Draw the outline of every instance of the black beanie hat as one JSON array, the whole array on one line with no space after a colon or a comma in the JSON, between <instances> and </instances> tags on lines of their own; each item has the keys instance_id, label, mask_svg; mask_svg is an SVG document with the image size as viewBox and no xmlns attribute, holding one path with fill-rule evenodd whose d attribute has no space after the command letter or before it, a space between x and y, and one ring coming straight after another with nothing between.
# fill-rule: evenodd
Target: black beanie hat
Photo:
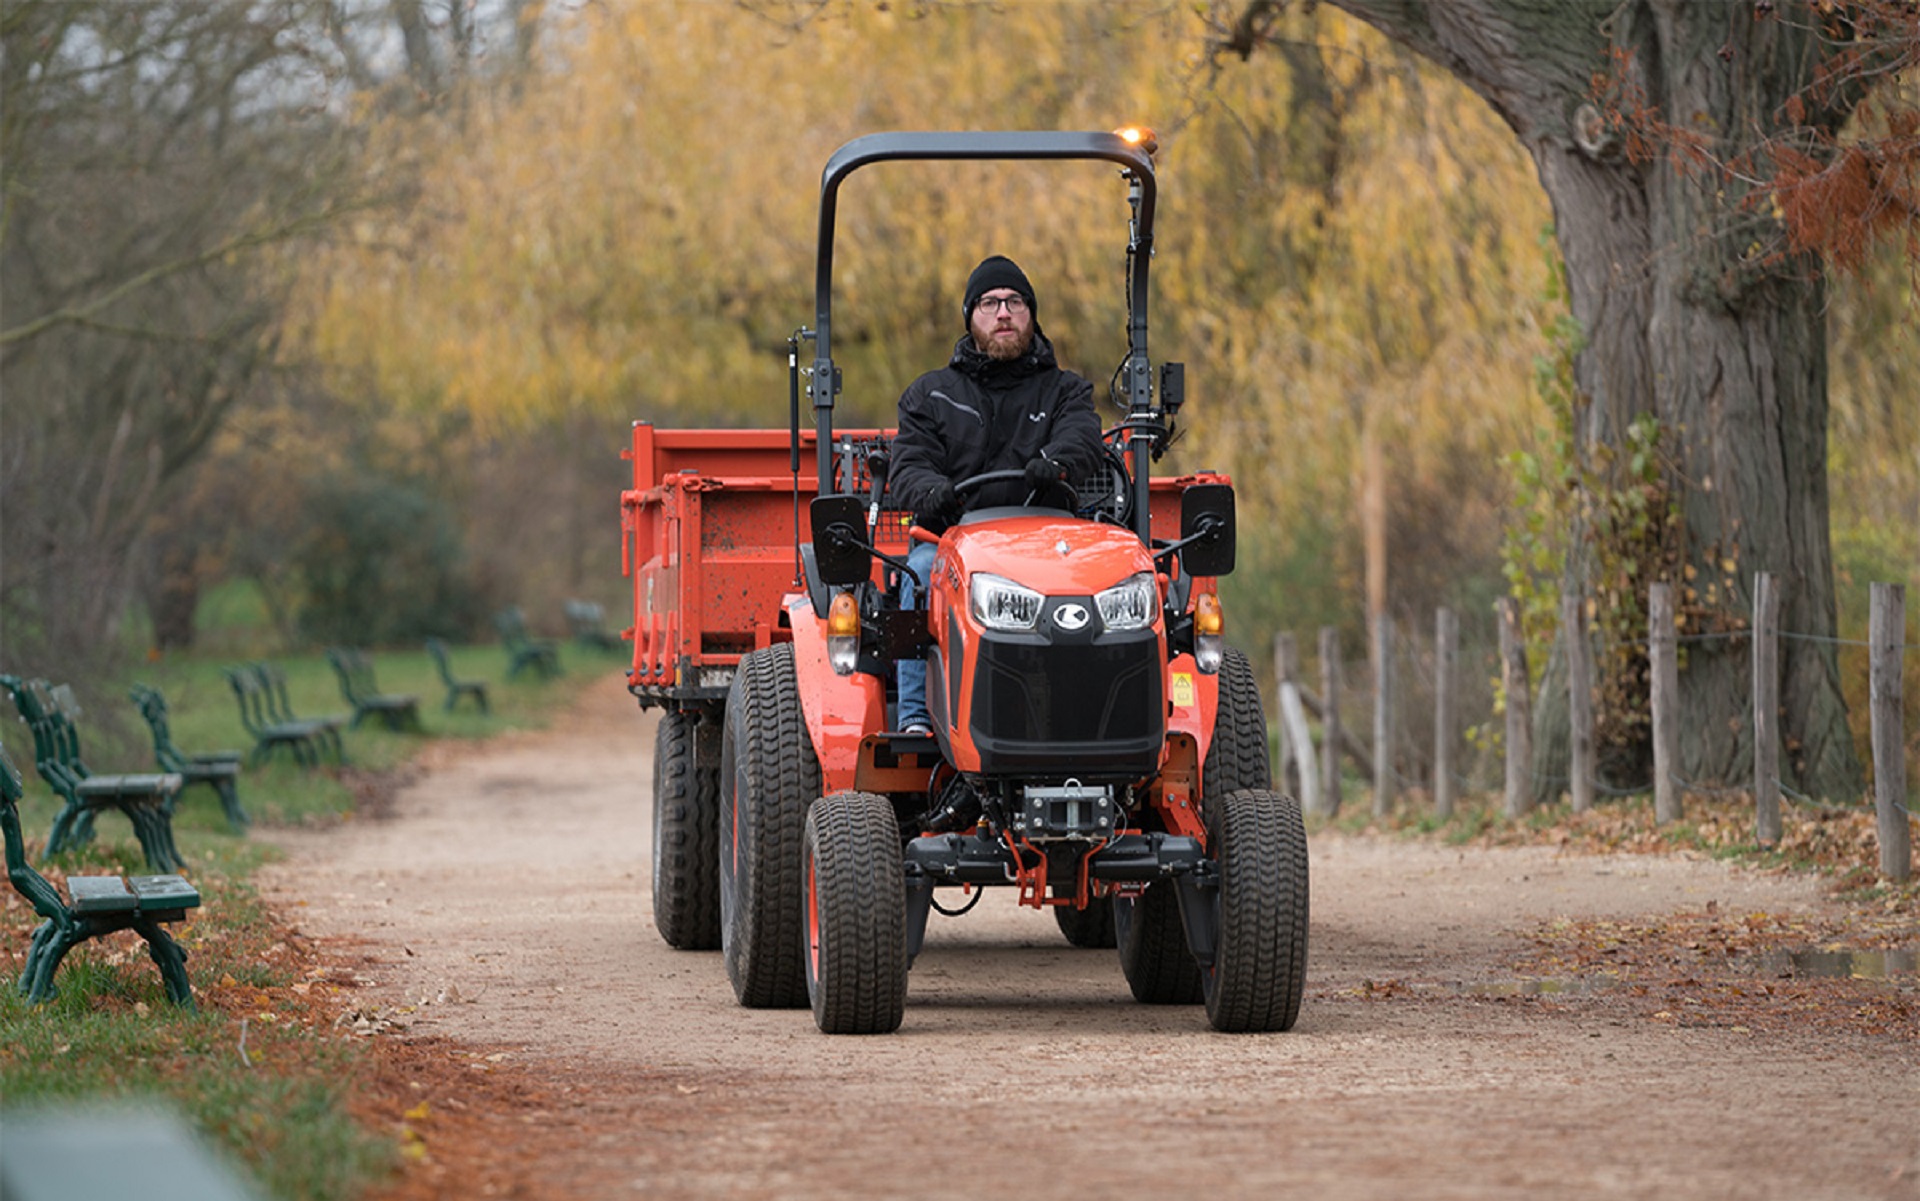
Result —
<instances>
[{"instance_id":1,"label":"black beanie hat","mask_svg":"<svg viewBox=\"0 0 1920 1201\"><path fill-rule=\"evenodd\" d=\"M984 259L973 271L968 280L963 306L963 323L970 328L971 314L979 299L986 292L1001 288L1011 288L1020 294L1037 317L1037 300L1027 277L1018 265L1005 256L995 255Z\"/></svg>"}]
</instances>

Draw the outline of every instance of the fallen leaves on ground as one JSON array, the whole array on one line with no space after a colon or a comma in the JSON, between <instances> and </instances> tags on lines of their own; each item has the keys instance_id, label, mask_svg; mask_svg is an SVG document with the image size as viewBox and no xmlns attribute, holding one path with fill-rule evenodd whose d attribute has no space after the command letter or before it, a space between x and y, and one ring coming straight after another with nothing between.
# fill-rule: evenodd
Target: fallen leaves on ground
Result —
<instances>
[{"instance_id":1,"label":"fallen leaves on ground","mask_svg":"<svg viewBox=\"0 0 1920 1201\"><path fill-rule=\"evenodd\" d=\"M1648 1019L1683 1026L1709 1026L1758 1033L1792 1026L1920 1042L1920 980L1911 975L1878 979L1801 973L1793 967L1792 953L1815 949L1858 951L1911 947L1917 935L1910 922L1898 917L1857 912L1831 917L1756 912L1729 914L1710 904L1706 909L1645 920L1562 920L1546 924L1531 935L1534 951L1514 962L1514 971L1531 977L1590 980L1597 991L1621 998Z\"/></svg>"}]
</instances>

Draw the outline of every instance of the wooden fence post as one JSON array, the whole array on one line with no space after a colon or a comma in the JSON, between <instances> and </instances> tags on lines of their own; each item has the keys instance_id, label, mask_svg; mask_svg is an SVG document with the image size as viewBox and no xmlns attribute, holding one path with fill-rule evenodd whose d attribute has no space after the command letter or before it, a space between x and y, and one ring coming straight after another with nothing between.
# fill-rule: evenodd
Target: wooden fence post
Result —
<instances>
[{"instance_id":1,"label":"wooden fence post","mask_svg":"<svg viewBox=\"0 0 1920 1201\"><path fill-rule=\"evenodd\" d=\"M1286 771L1290 756L1298 777L1298 796L1313 797L1319 793L1318 774L1314 748L1297 679L1298 661L1295 639L1291 632L1276 633L1274 650L1277 687L1278 720L1282 734L1281 779L1287 781Z\"/></svg>"},{"instance_id":2,"label":"wooden fence post","mask_svg":"<svg viewBox=\"0 0 1920 1201\"><path fill-rule=\"evenodd\" d=\"M1911 838L1905 805L1906 793L1902 664L1901 648L1905 632L1905 586L1891 583L1870 584L1870 704L1880 871L1892 881L1904 883L1911 875Z\"/></svg>"},{"instance_id":3,"label":"wooden fence post","mask_svg":"<svg viewBox=\"0 0 1920 1201\"><path fill-rule=\"evenodd\" d=\"M1532 797L1529 778L1531 754L1531 724L1529 678L1517 599L1503 596L1497 603L1502 661L1502 678L1505 697L1505 815L1512 820L1522 817L1530 810Z\"/></svg>"},{"instance_id":4,"label":"wooden fence post","mask_svg":"<svg viewBox=\"0 0 1920 1201\"><path fill-rule=\"evenodd\" d=\"M1573 813L1585 813L1593 807L1594 798L1595 757L1591 651L1588 640L1584 600L1579 594L1563 596L1562 617L1568 656L1569 714L1570 726L1570 785L1571 805Z\"/></svg>"},{"instance_id":5,"label":"wooden fence post","mask_svg":"<svg viewBox=\"0 0 1920 1201\"><path fill-rule=\"evenodd\" d=\"M1756 842L1763 846L1777 846L1782 836L1778 772L1779 752L1778 729L1779 689L1778 628L1778 594L1772 573L1755 573L1752 626L1752 687L1755 823Z\"/></svg>"},{"instance_id":6,"label":"wooden fence post","mask_svg":"<svg viewBox=\"0 0 1920 1201\"><path fill-rule=\"evenodd\" d=\"M1655 811L1656 821L1661 824L1676 822L1682 818L1681 796L1677 780L1678 758L1678 732L1677 711L1678 697L1676 628L1671 586L1662 582L1651 585L1649 596L1649 651L1651 686L1650 706L1653 740Z\"/></svg>"},{"instance_id":7,"label":"wooden fence post","mask_svg":"<svg viewBox=\"0 0 1920 1201\"><path fill-rule=\"evenodd\" d=\"M1374 718L1374 817L1384 817L1392 812L1396 791L1393 764L1392 699L1392 620L1384 611L1373 618Z\"/></svg>"},{"instance_id":8,"label":"wooden fence post","mask_svg":"<svg viewBox=\"0 0 1920 1201\"><path fill-rule=\"evenodd\" d=\"M1444 821L1452 816L1454 807L1453 754L1457 725L1454 709L1454 674L1458 651L1458 623L1456 613L1443 606L1436 611L1435 628L1435 706L1433 792L1434 813Z\"/></svg>"},{"instance_id":9,"label":"wooden fence post","mask_svg":"<svg viewBox=\"0 0 1920 1201\"><path fill-rule=\"evenodd\" d=\"M1294 651L1292 635L1284 631L1276 631L1273 636L1272 649L1275 684L1272 713L1277 729L1278 756L1272 773L1275 786L1283 793L1291 790L1289 774L1291 760L1293 756L1292 735L1284 717L1284 696L1287 684L1294 670Z\"/></svg>"},{"instance_id":10,"label":"wooden fence post","mask_svg":"<svg viewBox=\"0 0 1920 1201\"><path fill-rule=\"evenodd\" d=\"M1339 708L1339 696L1341 669L1337 629L1332 626L1324 626L1319 630L1318 643L1322 689L1322 792L1317 801L1320 811L1328 816L1336 815L1341 804L1340 747L1342 736Z\"/></svg>"}]
</instances>

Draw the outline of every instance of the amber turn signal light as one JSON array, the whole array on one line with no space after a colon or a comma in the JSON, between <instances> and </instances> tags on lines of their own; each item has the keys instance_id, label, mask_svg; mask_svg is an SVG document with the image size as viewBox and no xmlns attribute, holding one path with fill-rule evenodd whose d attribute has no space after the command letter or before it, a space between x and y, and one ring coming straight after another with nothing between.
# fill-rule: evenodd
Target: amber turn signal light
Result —
<instances>
[{"instance_id":1,"label":"amber turn signal light","mask_svg":"<svg viewBox=\"0 0 1920 1201\"><path fill-rule=\"evenodd\" d=\"M1203 674L1218 673L1223 658L1224 644L1222 636L1224 628L1224 616L1217 595L1210 593L1202 593L1195 597L1194 618L1194 658L1196 668Z\"/></svg>"},{"instance_id":2,"label":"amber turn signal light","mask_svg":"<svg viewBox=\"0 0 1920 1201\"><path fill-rule=\"evenodd\" d=\"M843 591L836 594L831 601L826 622L829 665L836 674L844 676L853 673L858 661L860 638L860 622L857 604L851 592Z\"/></svg>"}]
</instances>

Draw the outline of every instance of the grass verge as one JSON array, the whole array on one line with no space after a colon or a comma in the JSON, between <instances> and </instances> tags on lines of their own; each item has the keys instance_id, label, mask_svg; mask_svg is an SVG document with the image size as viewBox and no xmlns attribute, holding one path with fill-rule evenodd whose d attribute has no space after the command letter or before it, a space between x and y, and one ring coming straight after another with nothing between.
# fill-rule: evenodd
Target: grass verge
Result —
<instances>
[{"instance_id":1,"label":"grass verge","mask_svg":"<svg viewBox=\"0 0 1920 1201\"><path fill-rule=\"evenodd\" d=\"M368 725L345 733L345 763L308 768L282 760L249 767L240 776L241 801L256 823L251 835L229 830L211 790L190 789L177 806L174 831L203 904L173 931L187 951L197 1010L171 1006L141 940L129 930L81 945L66 958L56 978L57 998L29 1007L16 988L37 916L13 889L0 891L0 1095L9 1111L128 1102L173 1109L251 1177L264 1195L289 1201L331 1201L362 1196L404 1161L406 1140L355 1118L355 1094L381 1069L348 1023L354 980L340 977L261 903L250 876L273 856L272 828L351 821L382 804L427 749L543 725L583 683L615 662L598 656L555 681L502 681L499 648L456 649L456 673L489 680L491 713L441 711L444 689L424 652L379 654L378 670L383 690L419 693L425 734L396 733ZM143 727L124 697L134 680L160 686L168 696L174 740L188 751L250 748L218 661L163 661L90 689L81 728L89 762L102 771L154 771ZM94 842L46 861L40 852L59 802L30 769L21 815L30 861L57 886L71 874L146 873L128 823L113 812L99 815ZM323 656L283 657L294 711L308 717L340 711L343 702ZM5 742L16 763L31 759L25 728L8 723Z\"/></svg>"}]
</instances>

